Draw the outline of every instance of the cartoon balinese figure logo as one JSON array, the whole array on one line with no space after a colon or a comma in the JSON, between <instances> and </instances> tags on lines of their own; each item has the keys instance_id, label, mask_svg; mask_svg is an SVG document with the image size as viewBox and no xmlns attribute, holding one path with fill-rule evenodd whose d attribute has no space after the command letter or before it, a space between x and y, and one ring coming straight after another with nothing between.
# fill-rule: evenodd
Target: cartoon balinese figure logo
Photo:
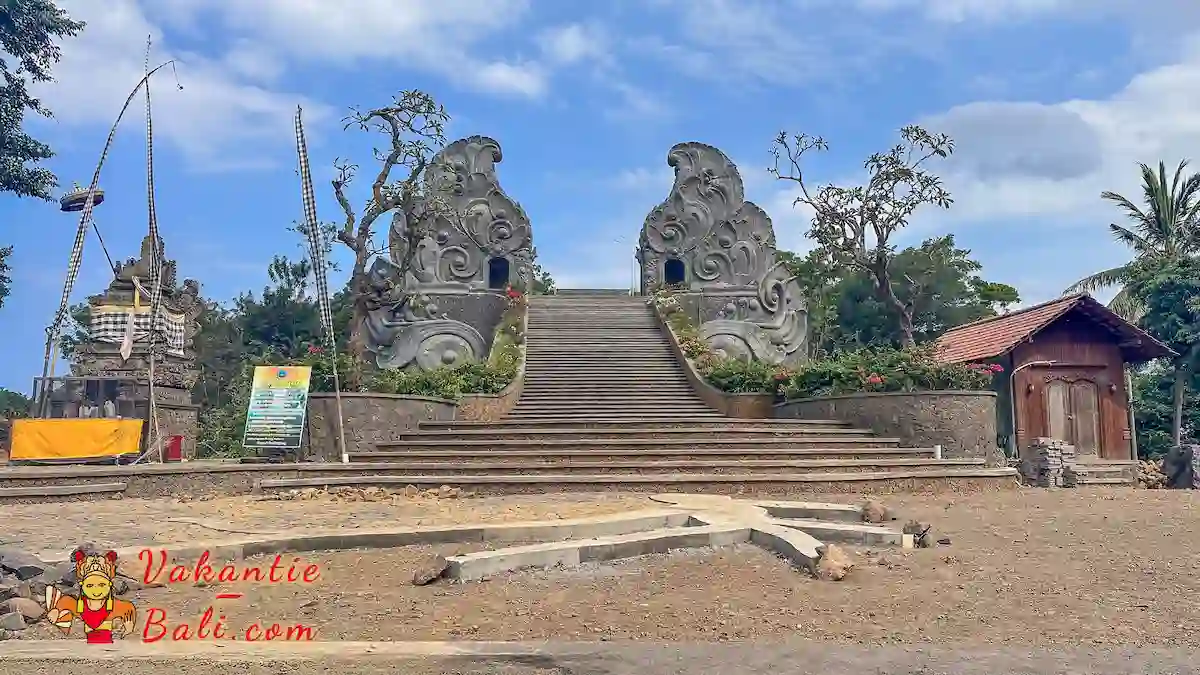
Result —
<instances>
[{"instance_id":1,"label":"cartoon balinese figure logo","mask_svg":"<svg viewBox=\"0 0 1200 675\"><path fill-rule=\"evenodd\" d=\"M115 597L114 586L117 575L117 555L113 550L101 555L89 554L82 550L76 550L73 554L76 576L80 589L78 597L63 595L56 587L48 586L46 592L47 619L67 635L77 619L83 624L87 643L112 643L114 634L124 637L135 629L135 606L130 602Z\"/></svg>"}]
</instances>

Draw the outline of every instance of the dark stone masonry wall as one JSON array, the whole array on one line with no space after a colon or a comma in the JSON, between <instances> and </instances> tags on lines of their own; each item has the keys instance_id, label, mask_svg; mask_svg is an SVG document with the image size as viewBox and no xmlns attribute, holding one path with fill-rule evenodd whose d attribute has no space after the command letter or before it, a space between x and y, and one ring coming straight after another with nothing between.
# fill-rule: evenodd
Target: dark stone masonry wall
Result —
<instances>
[{"instance_id":1,"label":"dark stone masonry wall","mask_svg":"<svg viewBox=\"0 0 1200 675\"><path fill-rule=\"evenodd\" d=\"M996 393L987 391L927 391L916 392L863 393L788 401L775 406L775 417L786 419L828 419L846 421L857 427L868 428L882 436L900 438L903 445L910 447L930 447L942 445L944 459L983 458L991 467L1004 465L1004 456L996 444Z\"/></svg>"},{"instance_id":2,"label":"dark stone masonry wall","mask_svg":"<svg viewBox=\"0 0 1200 675\"><path fill-rule=\"evenodd\" d=\"M343 393L341 397L347 453L371 451L378 443L398 441L400 434L415 431L420 421L446 421L455 419L456 404L452 401L434 398L372 393ZM312 393L309 398L307 428L308 455L322 461L341 462L338 447L336 401L333 393Z\"/></svg>"}]
</instances>

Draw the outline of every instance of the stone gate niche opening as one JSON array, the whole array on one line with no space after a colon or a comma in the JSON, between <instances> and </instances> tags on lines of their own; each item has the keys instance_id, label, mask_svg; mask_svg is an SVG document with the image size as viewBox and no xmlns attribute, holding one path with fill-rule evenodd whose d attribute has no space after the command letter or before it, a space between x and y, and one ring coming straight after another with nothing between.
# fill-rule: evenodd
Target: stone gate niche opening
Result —
<instances>
[{"instance_id":1,"label":"stone gate niche opening","mask_svg":"<svg viewBox=\"0 0 1200 675\"><path fill-rule=\"evenodd\" d=\"M508 259L503 257L494 257L489 259L488 266L488 285L489 289L503 289L508 286L510 277L510 264Z\"/></svg>"},{"instance_id":2,"label":"stone gate niche opening","mask_svg":"<svg viewBox=\"0 0 1200 675\"><path fill-rule=\"evenodd\" d=\"M679 285L685 283L686 279L686 271L683 262L675 258L668 258L664 264L664 283L669 286Z\"/></svg>"}]
</instances>

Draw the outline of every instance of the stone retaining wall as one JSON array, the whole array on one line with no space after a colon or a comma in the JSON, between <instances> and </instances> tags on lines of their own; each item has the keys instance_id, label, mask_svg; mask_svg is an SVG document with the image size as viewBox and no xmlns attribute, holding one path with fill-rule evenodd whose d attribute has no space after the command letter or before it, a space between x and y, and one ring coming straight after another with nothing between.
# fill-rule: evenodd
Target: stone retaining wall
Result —
<instances>
[{"instance_id":1,"label":"stone retaining wall","mask_svg":"<svg viewBox=\"0 0 1200 675\"><path fill-rule=\"evenodd\" d=\"M775 396L770 394L737 394L724 392L710 385L686 357L673 331L660 311L655 309L655 313L661 329L668 340L671 350L680 364L693 388L706 404L732 418L759 419L770 419L774 413Z\"/></svg>"},{"instance_id":2,"label":"stone retaining wall","mask_svg":"<svg viewBox=\"0 0 1200 675\"><path fill-rule=\"evenodd\" d=\"M857 427L868 428L882 436L900 438L903 446L924 447L942 446L944 459L983 458L991 466L1004 466L1004 456L996 444L996 393L988 391L926 391L910 392L861 393L837 396L792 400L774 406L775 417L785 419L828 419L848 422Z\"/></svg>"},{"instance_id":3,"label":"stone retaining wall","mask_svg":"<svg viewBox=\"0 0 1200 675\"><path fill-rule=\"evenodd\" d=\"M381 486L399 490L410 484L423 489L436 489L445 483L476 495L533 494L560 492L628 492L651 493L686 491L747 496L793 496L798 494L946 492L953 493L1010 489L1016 486L1015 471L986 470L928 471L897 471L844 475L839 479L830 479L824 474L805 479L782 479L772 476L747 477L706 475L693 477L663 474L660 481L629 481L627 476L612 476L600 481L593 476L572 477L486 476L428 476L422 481L389 474L385 467L373 464L245 464L203 461L119 467L24 467L0 471L0 503L36 503L124 498L233 496L328 485ZM4 494L14 488L21 489L22 494Z\"/></svg>"},{"instance_id":4,"label":"stone retaining wall","mask_svg":"<svg viewBox=\"0 0 1200 675\"><path fill-rule=\"evenodd\" d=\"M359 453L373 450L378 443L398 441L401 434L415 431L420 421L446 421L455 419L457 405L453 401L435 398L390 394L345 392L341 395L347 453ZM307 455L322 461L336 462L341 460L338 446L337 408L334 393L310 393L308 409Z\"/></svg>"}]
</instances>

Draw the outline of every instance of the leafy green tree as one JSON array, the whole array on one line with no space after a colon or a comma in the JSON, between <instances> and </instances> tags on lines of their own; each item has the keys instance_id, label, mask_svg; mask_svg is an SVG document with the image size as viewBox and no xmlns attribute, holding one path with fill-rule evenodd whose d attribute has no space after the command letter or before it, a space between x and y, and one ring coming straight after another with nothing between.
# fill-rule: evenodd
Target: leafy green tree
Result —
<instances>
[{"instance_id":1,"label":"leafy green tree","mask_svg":"<svg viewBox=\"0 0 1200 675\"><path fill-rule=\"evenodd\" d=\"M1173 361L1171 441L1173 445L1181 444L1185 431L1184 420L1184 409L1189 387L1200 359L1200 258L1187 257L1169 262L1147 262L1132 266L1129 272L1130 292L1143 310L1139 323L1149 333L1172 348L1178 355Z\"/></svg>"},{"instance_id":2,"label":"leafy green tree","mask_svg":"<svg viewBox=\"0 0 1200 675\"><path fill-rule=\"evenodd\" d=\"M1137 372L1133 378L1133 408L1135 413L1138 455L1144 459L1163 455L1173 447L1172 443L1174 372L1168 363L1153 363ZM1182 417L1183 436L1194 435L1200 430L1200 373L1194 373L1185 396Z\"/></svg>"},{"instance_id":3,"label":"leafy green tree","mask_svg":"<svg viewBox=\"0 0 1200 675\"><path fill-rule=\"evenodd\" d=\"M1138 264L1171 261L1200 253L1200 173L1185 174L1189 162L1181 161L1169 182L1164 162L1160 162L1156 171L1147 164L1139 164L1141 169L1144 207L1140 207L1131 200L1115 192L1105 191L1100 197L1115 204L1129 219L1130 227L1109 223L1110 234L1133 250L1134 257L1131 262L1090 275L1068 288L1066 293L1089 292L1116 286L1121 288L1110 304L1111 310L1128 319L1136 321L1142 310L1129 286Z\"/></svg>"},{"instance_id":4,"label":"leafy green tree","mask_svg":"<svg viewBox=\"0 0 1200 675\"><path fill-rule=\"evenodd\" d=\"M912 308L913 339L917 344L933 341L952 327L995 315L1006 306L1020 302L1017 290L1006 284L987 281L979 276L982 266L970 257L970 250L957 248L953 234L925 241L921 246L908 248L894 254L890 264L891 273L908 281L896 291L902 302ZM810 340L814 353L859 348L866 346L903 345L904 339L894 305L880 300L874 286L874 279L861 269L839 265L820 247L801 259L789 253L781 253L781 258L799 279L809 306Z\"/></svg>"},{"instance_id":5,"label":"leafy green tree","mask_svg":"<svg viewBox=\"0 0 1200 675\"><path fill-rule=\"evenodd\" d=\"M27 415L32 401L24 394L0 387L0 418L8 417L6 418L23 417Z\"/></svg>"},{"instance_id":6,"label":"leafy green tree","mask_svg":"<svg viewBox=\"0 0 1200 675\"><path fill-rule=\"evenodd\" d=\"M841 265L858 270L867 275L875 298L892 309L902 347L915 345L917 309L911 300L919 296L916 282L893 270L895 248L891 243L892 237L907 225L912 214L925 205L948 209L953 200L939 177L928 170L928 162L937 158L947 158L953 151L955 142L946 135L933 133L912 124L900 130L901 142L886 151L873 154L864 162L867 184L850 187L827 185L816 187L805 177L803 161L805 155L829 149L824 139L803 134L792 136L783 131L774 139L775 166L769 170L778 179L794 182L800 192L794 203L811 208L814 214L808 236Z\"/></svg>"},{"instance_id":7,"label":"leafy green tree","mask_svg":"<svg viewBox=\"0 0 1200 675\"><path fill-rule=\"evenodd\" d=\"M50 0L5 0L0 6L0 49L8 58L0 58L0 147L0 192L11 192L22 197L33 197L48 200L57 183L52 171L35 165L54 156L50 147L26 134L22 128L25 111L30 111L48 118L53 114L28 91L30 83L52 82L51 68L61 58L61 50L54 40L77 35L84 27L84 23L71 20L65 11L60 9Z\"/></svg>"},{"instance_id":8,"label":"leafy green tree","mask_svg":"<svg viewBox=\"0 0 1200 675\"><path fill-rule=\"evenodd\" d=\"M0 6L0 132L0 193L9 192L21 197L33 197L48 200L57 182L53 173L37 164L52 157L53 153L49 146L29 136L23 129L24 114L27 110L49 118L52 113L28 92L29 84L52 81L51 68L60 58L61 52L54 39L74 36L84 27L84 23L73 21L50 0L5 0ZM14 249L0 246L0 307L10 292L11 279L8 259Z\"/></svg>"}]
</instances>

